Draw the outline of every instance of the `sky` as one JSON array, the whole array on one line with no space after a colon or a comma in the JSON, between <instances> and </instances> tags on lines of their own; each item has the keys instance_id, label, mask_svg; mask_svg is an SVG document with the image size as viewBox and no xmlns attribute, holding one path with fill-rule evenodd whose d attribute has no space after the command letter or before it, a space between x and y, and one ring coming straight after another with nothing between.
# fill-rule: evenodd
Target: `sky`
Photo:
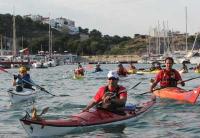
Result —
<instances>
[{"instance_id":1,"label":"sky","mask_svg":"<svg viewBox=\"0 0 200 138\"><path fill-rule=\"evenodd\" d=\"M136 34L147 34L155 28L159 24L160 28L164 28L163 23L165 27L175 31L179 31L182 33L186 32L186 6L187 8L187 32L190 34L194 34L200 30L200 20L199 16L200 12L200 0L0 0L0 14L4 14L8 13L13 14L13 11L15 11L15 15L21 15L21 16L29 14L37 15L38 14L48 18L49 14L51 18L63 17L75 21L75 25L78 27L87 28L91 31L92 29L96 29L100 31L103 35L111 35L128 36L132 37Z\"/></svg>"}]
</instances>

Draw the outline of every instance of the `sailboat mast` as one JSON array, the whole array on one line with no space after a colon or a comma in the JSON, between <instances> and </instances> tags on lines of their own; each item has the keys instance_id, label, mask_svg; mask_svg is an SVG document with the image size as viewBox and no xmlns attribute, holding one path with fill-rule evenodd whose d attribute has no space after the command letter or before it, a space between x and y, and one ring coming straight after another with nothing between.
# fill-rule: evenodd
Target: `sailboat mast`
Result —
<instances>
[{"instance_id":1,"label":"sailboat mast","mask_svg":"<svg viewBox=\"0 0 200 138\"><path fill-rule=\"evenodd\" d=\"M13 56L16 57L17 55L16 48L17 50L16 45L16 32L15 19L15 15L13 13Z\"/></svg>"},{"instance_id":2,"label":"sailboat mast","mask_svg":"<svg viewBox=\"0 0 200 138\"><path fill-rule=\"evenodd\" d=\"M188 51L188 44L187 40L188 36L187 31L187 7L185 7L185 17L186 27L185 25L186 29L186 37L185 35L186 39L185 42L186 40L186 54Z\"/></svg>"},{"instance_id":3,"label":"sailboat mast","mask_svg":"<svg viewBox=\"0 0 200 138\"><path fill-rule=\"evenodd\" d=\"M2 35L0 35L1 37L1 56L3 56L3 46L2 39Z\"/></svg>"},{"instance_id":4,"label":"sailboat mast","mask_svg":"<svg viewBox=\"0 0 200 138\"><path fill-rule=\"evenodd\" d=\"M51 40L51 27L50 22L51 24L50 19L50 15L49 18L49 57L53 56L52 55L52 51Z\"/></svg>"}]
</instances>

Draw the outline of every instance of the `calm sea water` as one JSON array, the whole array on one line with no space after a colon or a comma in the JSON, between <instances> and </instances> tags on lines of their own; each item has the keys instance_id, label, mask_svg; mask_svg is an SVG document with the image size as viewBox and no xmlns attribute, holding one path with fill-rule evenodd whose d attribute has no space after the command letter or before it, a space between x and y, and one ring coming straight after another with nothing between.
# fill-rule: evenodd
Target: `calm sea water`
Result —
<instances>
[{"instance_id":1,"label":"calm sea water","mask_svg":"<svg viewBox=\"0 0 200 138\"><path fill-rule=\"evenodd\" d=\"M195 138L200 137L200 110L199 108L200 102L194 105L184 104L175 101L165 100L158 100L155 106L149 111L135 121L125 126L102 128L96 128L87 131L68 134L63 137L84 137L82 138L95 137L99 138L106 137L127 137L142 138L140 137L157 138L163 137L170 138L186 138L191 137ZM39 93L34 103L35 106L40 112L44 107L49 107L49 111L42 117L57 118L66 118L70 115L80 112L86 105L88 103L99 87L106 84L106 74L108 70L116 69L117 65L116 64L102 65L102 67L105 71L101 73L92 73L92 68L86 65L84 65L87 71L86 76L83 80L76 80L72 79L72 71L77 65L67 65L44 69L31 69L30 73L34 81L39 85L43 87L50 92L57 95L64 94L71 95L64 97L55 97L43 92ZM12 78L13 77L6 73L2 72L0 74L0 138L9 137L9 138L16 137L23 138L28 136L18 120L25 115L25 110L31 111L30 110L34 104L31 102L24 102L11 105L6 90L11 87ZM150 96L149 95L137 96L135 94L148 91L150 86L149 80L154 77L154 74L146 74L144 75L134 75L122 79L119 83L127 87L127 90L142 80L142 83L134 89L128 91L128 103L140 103L149 100ZM189 90L200 85L200 80L196 79L187 82L185 88ZM190 70L191 73L183 74L183 80L198 76L200 74L196 74ZM149 65L136 64L136 67L140 68L144 68ZM9 72L17 74L18 70L16 69L8 69ZM175 65L174 67L178 69L182 65Z\"/></svg>"}]
</instances>

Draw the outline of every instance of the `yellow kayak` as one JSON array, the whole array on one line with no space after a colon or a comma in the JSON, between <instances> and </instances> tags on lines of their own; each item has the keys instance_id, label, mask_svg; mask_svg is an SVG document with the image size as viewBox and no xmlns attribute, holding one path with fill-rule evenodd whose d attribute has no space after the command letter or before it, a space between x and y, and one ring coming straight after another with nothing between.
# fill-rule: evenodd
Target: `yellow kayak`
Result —
<instances>
[{"instance_id":1,"label":"yellow kayak","mask_svg":"<svg viewBox=\"0 0 200 138\"><path fill-rule=\"evenodd\" d=\"M156 74L160 72L160 70L155 70L151 71L147 70L149 71L145 70L143 71L137 71L137 73L142 74Z\"/></svg>"},{"instance_id":2,"label":"yellow kayak","mask_svg":"<svg viewBox=\"0 0 200 138\"><path fill-rule=\"evenodd\" d=\"M74 73L73 79L78 79L79 80L84 78L84 76L80 75L75 75Z\"/></svg>"},{"instance_id":3,"label":"yellow kayak","mask_svg":"<svg viewBox=\"0 0 200 138\"><path fill-rule=\"evenodd\" d=\"M195 73L200 73L200 69L195 69L195 71L194 69Z\"/></svg>"},{"instance_id":4,"label":"yellow kayak","mask_svg":"<svg viewBox=\"0 0 200 138\"><path fill-rule=\"evenodd\" d=\"M138 71L135 69L130 69L126 72L128 72L128 74L134 74Z\"/></svg>"}]
</instances>

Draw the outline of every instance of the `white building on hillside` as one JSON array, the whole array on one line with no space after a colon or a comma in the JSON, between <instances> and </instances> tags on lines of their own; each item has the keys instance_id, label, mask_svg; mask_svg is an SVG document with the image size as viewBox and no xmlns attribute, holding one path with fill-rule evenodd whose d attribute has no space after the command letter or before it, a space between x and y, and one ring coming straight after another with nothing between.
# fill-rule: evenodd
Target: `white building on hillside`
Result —
<instances>
[{"instance_id":1,"label":"white building on hillside","mask_svg":"<svg viewBox=\"0 0 200 138\"><path fill-rule=\"evenodd\" d=\"M51 27L56 29L60 31L66 31L70 33L68 34L75 34L79 33L79 29L76 27L75 26L75 22L71 20L65 18L59 17L61 18L51 19L50 21Z\"/></svg>"},{"instance_id":2,"label":"white building on hillside","mask_svg":"<svg viewBox=\"0 0 200 138\"><path fill-rule=\"evenodd\" d=\"M50 19L50 24L52 28L54 28L59 31L68 32L70 34L78 34L79 32L79 31L78 27L75 27L75 21L70 20L62 17L54 19ZM34 15L28 14L30 15L25 15L24 18L28 18L27 17L32 19L34 21L41 21L41 22L49 24L49 17L45 17L38 15Z\"/></svg>"}]
</instances>

